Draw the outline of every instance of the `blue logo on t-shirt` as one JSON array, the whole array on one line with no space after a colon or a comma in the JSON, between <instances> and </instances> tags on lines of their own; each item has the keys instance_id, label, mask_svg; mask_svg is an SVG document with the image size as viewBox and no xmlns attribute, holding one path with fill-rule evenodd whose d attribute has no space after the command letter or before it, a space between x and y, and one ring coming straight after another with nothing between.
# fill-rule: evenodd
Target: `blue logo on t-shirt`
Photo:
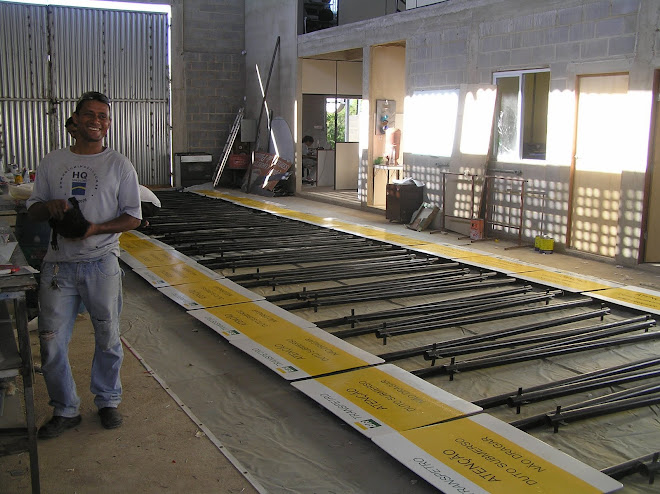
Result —
<instances>
[{"instance_id":1,"label":"blue logo on t-shirt","mask_svg":"<svg viewBox=\"0 0 660 494\"><path fill-rule=\"evenodd\" d=\"M72 195L85 195L86 187L86 182L72 182Z\"/></svg>"}]
</instances>

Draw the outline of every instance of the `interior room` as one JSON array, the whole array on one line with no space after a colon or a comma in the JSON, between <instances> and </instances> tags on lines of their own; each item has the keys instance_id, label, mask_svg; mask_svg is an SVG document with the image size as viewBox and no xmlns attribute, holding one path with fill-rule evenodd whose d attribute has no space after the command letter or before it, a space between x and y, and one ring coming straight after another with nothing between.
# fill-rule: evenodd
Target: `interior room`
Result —
<instances>
[{"instance_id":1,"label":"interior room","mask_svg":"<svg viewBox=\"0 0 660 494\"><path fill-rule=\"evenodd\" d=\"M354 50L325 55L324 59L302 59L302 91L300 147L301 157L310 164L303 171L301 192L307 192L317 194L341 195L354 203L358 203L358 173L360 157L361 123L361 116L366 111L362 99L362 72L361 51ZM306 135L314 139L308 152L303 154L302 140Z\"/></svg>"},{"instance_id":2,"label":"interior room","mask_svg":"<svg viewBox=\"0 0 660 494\"><path fill-rule=\"evenodd\" d=\"M12 63L0 63L0 350L0 492L160 492L356 493L579 492L641 494L653 492L660 453L660 330L660 253L657 247L660 63L660 5L655 0L374 0L197 2L192 0L48 5L0 0L0 54ZM96 349L105 334L99 291L81 289L96 278L94 242L105 242L117 280L121 388L110 407L99 397ZM49 325L60 306L47 302L60 291L73 294L66 308L73 337L64 344L81 401L64 414L53 396ZM67 238L54 224L77 203L85 220L83 233ZM122 168L121 181L97 179L96 160L111 153ZM112 186L113 218L101 218L93 203ZM63 280L74 268L85 272L74 285ZM137 188L155 202L137 207ZM79 135L67 130L68 117L81 124Z\"/></svg>"}]
</instances>

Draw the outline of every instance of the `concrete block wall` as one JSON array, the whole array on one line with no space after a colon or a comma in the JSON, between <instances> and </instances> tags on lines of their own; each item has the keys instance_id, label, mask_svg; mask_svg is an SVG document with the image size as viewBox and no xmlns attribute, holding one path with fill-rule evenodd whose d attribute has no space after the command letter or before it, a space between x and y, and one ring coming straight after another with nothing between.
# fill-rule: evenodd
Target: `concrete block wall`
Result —
<instances>
[{"instance_id":1,"label":"concrete block wall","mask_svg":"<svg viewBox=\"0 0 660 494\"><path fill-rule=\"evenodd\" d=\"M473 10L468 25L463 17L456 20L457 25L447 25L411 36L408 40L408 93L418 90L452 88L465 83L491 84L493 72L537 68L551 68L551 90L573 89L573 74L568 71L569 65L584 64L617 58L631 60L635 55L638 18L641 0L600 0L595 2L559 2L559 5L580 4L567 7L557 7L558 2L547 2L556 8L540 12L543 2L526 2L524 8L530 12L501 7L497 10L508 14L494 19L490 10ZM566 164L566 154L561 159L561 164Z\"/></svg>"},{"instance_id":2,"label":"concrete block wall","mask_svg":"<svg viewBox=\"0 0 660 494\"><path fill-rule=\"evenodd\" d=\"M622 174L617 244L624 246L615 257L616 262L627 265L637 264L642 232L641 215L646 174L651 100L654 72L660 68L660 3L656 0L452 0L435 5L369 20L300 37L297 56L313 58L324 53L361 48L367 54L371 47L403 40L406 45L406 95L421 90L454 90L477 84L492 84L493 73L517 70L550 69L550 85L546 160L542 162L500 163L490 160L487 171L497 173L514 171L529 181L529 189L546 191L546 200L532 199L525 203L524 238L530 240L542 230L553 235L558 246L565 242L569 218L570 178L575 130L576 100L575 92L580 76L610 74L628 74L629 91L635 114L633 142L627 142L626 172ZM441 171L464 160L466 155L426 156L404 149L405 174L422 180L427 184L428 201L441 202ZM369 160L361 164L360 177L369 177ZM369 81L370 62L365 56L363 80ZM367 180L360 180L360 197L366 197ZM364 99L372 98L369 86L364 84Z\"/></svg>"},{"instance_id":3,"label":"concrete block wall","mask_svg":"<svg viewBox=\"0 0 660 494\"><path fill-rule=\"evenodd\" d=\"M205 152L213 154L215 161L220 157L238 110L242 106L245 93L245 57L241 54L245 46L245 0L185 0L183 7L183 18L174 20L183 23L182 64L185 105L185 149L174 149L174 152Z\"/></svg>"},{"instance_id":4,"label":"concrete block wall","mask_svg":"<svg viewBox=\"0 0 660 494\"><path fill-rule=\"evenodd\" d=\"M595 1L526 2L513 9L515 2L505 2L495 11L486 7L472 10L469 17L450 18L433 29L422 31L408 38L408 95L417 90L455 88L462 84L491 84L493 73L520 69L550 68L552 93L556 94L575 89L576 74L629 71L636 56L641 0L599 0ZM544 166L524 164L491 163L489 169L493 171L514 168L529 180L528 189L546 191L546 199L530 198L526 200L523 236L529 239L540 233L552 234L558 243L564 243L568 218L569 182L575 109L574 105L560 104L560 97L551 96L548 120L548 156ZM441 202L441 175L435 160L413 154L406 156L405 162L413 172L423 176L427 183L428 199L433 202ZM509 233L518 235L513 228Z\"/></svg>"},{"instance_id":5,"label":"concrete block wall","mask_svg":"<svg viewBox=\"0 0 660 494\"><path fill-rule=\"evenodd\" d=\"M185 63L186 105L186 126L188 137L188 152L208 152L218 157L221 153L243 99L244 91L244 76L243 59L240 54L222 53L186 52L184 56Z\"/></svg>"}]
</instances>

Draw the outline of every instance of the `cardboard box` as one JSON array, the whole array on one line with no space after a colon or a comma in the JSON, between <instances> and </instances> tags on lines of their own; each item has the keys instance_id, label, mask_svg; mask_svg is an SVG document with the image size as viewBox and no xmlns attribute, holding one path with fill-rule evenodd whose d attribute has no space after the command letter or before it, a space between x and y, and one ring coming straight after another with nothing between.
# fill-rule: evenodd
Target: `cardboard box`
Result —
<instances>
[{"instance_id":1,"label":"cardboard box","mask_svg":"<svg viewBox=\"0 0 660 494\"><path fill-rule=\"evenodd\" d=\"M470 225L470 240L479 240L483 239L484 227L484 219L472 219Z\"/></svg>"},{"instance_id":2,"label":"cardboard box","mask_svg":"<svg viewBox=\"0 0 660 494\"><path fill-rule=\"evenodd\" d=\"M249 164L249 154L230 154L228 158L227 168L232 169L247 169Z\"/></svg>"},{"instance_id":3,"label":"cardboard box","mask_svg":"<svg viewBox=\"0 0 660 494\"><path fill-rule=\"evenodd\" d=\"M553 253L554 249L554 239L546 235L544 235L535 237L535 250L536 250L542 253Z\"/></svg>"},{"instance_id":4,"label":"cardboard box","mask_svg":"<svg viewBox=\"0 0 660 494\"><path fill-rule=\"evenodd\" d=\"M410 230L422 231L430 226L439 212L439 208L426 203L423 203L413 215L410 224L405 225Z\"/></svg>"}]
</instances>

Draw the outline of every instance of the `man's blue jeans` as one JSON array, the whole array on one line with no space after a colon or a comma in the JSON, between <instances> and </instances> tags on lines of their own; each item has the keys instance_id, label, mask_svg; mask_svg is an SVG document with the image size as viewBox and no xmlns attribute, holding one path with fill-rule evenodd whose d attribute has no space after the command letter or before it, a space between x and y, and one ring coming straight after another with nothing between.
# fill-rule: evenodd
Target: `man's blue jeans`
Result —
<instances>
[{"instance_id":1,"label":"man's blue jeans","mask_svg":"<svg viewBox=\"0 0 660 494\"><path fill-rule=\"evenodd\" d=\"M122 274L117 257L111 253L94 261L57 263L47 262L42 263L39 298L40 308L38 323L41 352L42 368L50 399L50 405L54 407L53 415L72 417L78 415L80 403L68 358L68 349L81 300L89 312L95 334L95 349L92 365L90 390L95 396L94 402L98 408L115 407L120 403L122 391L120 376L123 353L119 327L122 304Z\"/></svg>"}]
</instances>

